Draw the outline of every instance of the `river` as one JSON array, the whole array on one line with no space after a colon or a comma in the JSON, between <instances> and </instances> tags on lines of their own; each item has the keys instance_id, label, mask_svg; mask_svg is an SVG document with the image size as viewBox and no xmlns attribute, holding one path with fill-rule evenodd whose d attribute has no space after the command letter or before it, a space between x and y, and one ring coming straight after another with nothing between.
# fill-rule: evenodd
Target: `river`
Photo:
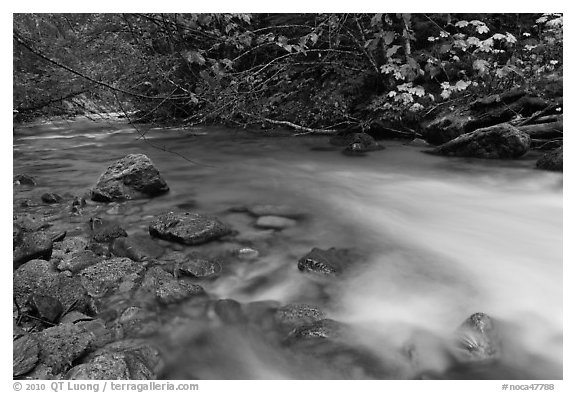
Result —
<instances>
[{"instance_id":1,"label":"river","mask_svg":"<svg viewBox=\"0 0 576 393\"><path fill-rule=\"evenodd\" d=\"M398 141L383 141L386 149L361 157L349 157L329 148L326 137L266 137L246 131L212 127L189 130L145 128L147 141L170 151L160 150L143 141L132 127L120 121L93 121L80 119L37 123L17 127L13 135L14 173L27 173L38 178L38 186L18 196L37 200L45 191L82 196L109 164L131 152L149 155L170 187L170 193L148 200L100 205L98 215L120 222L129 234L147 232L147 225L155 215L167 210L190 210L217 215L241 234L255 232L253 217L229 209L260 204L290 205L306 211L306 218L293 227L277 232L258 244L260 255L256 261L239 263L220 278L202 285L213 299L230 298L245 304L260 301L315 304L324 310L328 317L350 326L354 345L398 371L387 375L370 374L359 364L357 372L350 371L354 363L341 368L267 344L258 329L200 324L172 330L171 337L150 337L167 355L166 379L228 379L415 378L425 373L436 378L494 378L551 379L562 378L563 319L562 264L562 174L535 170L533 157L510 161L449 158L422 154L423 148ZM479 370L448 371L448 360L434 342L449 337L468 315L482 311L501 323L504 339L503 357L498 365ZM357 249L365 258L352 273L327 285L319 285L317 281L297 269L297 260L313 247ZM60 217L53 220L55 227L74 231L87 217L74 220ZM235 245L216 242L199 248L210 251ZM407 360L405 353L408 345L414 346L418 360ZM190 311L175 308L163 312L185 314Z\"/></svg>"}]
</instances>

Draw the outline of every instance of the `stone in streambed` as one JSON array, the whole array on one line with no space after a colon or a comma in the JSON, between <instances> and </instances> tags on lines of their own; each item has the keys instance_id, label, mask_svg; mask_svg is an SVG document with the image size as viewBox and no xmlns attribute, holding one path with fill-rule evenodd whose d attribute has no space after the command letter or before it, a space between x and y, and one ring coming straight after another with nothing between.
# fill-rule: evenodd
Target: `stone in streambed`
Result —
<instances>
[{"instance_id":1,"label":"stone in streambed","mask_svg":"<svg viewBox=\"0 0 576 393\"><path fill-rule=\"evenodd\" d=\"M214 310L216 314L224 324L229 324L247 323L247 318L243 311L240 303L232 299L221 299L216 301L214 305Z\"/></svg>"},{"instance_id":2,"label":"stone in streambed","mask_svg":"<svg viewBox=\"0 0 576 393\"><path fill-rule=\"evenodd\" d=\"M89 294L94 297L100 297L109 292L126 292L135 288L140 281L144 271L142 264L133 261L128 258L113 258L108 260L104 260L81 271L79 275L81 279L82 284Z\"/></svg>"},{"instance_id":3,"label":"stone in streambed","mask_svg":"<svg viewBox=\"0 0 576 393\"><path fill-rule=\"evenodd\" d=\"M463 362L482 362L494 360L499 358L501 354L501 339L497 328L494 321L487 314L481 313L475 313L465 320L456 331L456 344L455 355L457 359Z\"/></svg>"},{"instance_id":4,"label":"stone in streambed","mask_svg":"<svg viewBox=\"0 0 576 393\"><path fill-rule=\"evenodd\" d=\"M62 197L59 195L55 193L44 193L43 195L42 193L41 200L45 203L50 204L54 204L59 203L62 201Z\"/></svg>"},{"instance_id":5,"label":"stone in streambed","mask_svg":"<svg viewBox=\"0 0 576 393\"><path fill-rule=\"evenodd\" d=\"M148 259L156 259L163 255L164 249L148 236L138 235L132 235L128 237L121 237L114 239L112 246L112 253L117 256L122 257L127 257L135 261L142 261Z\"/></svg>"},{"instance_id":6,"label":"stone in streambed","mask_svg":"<svg viewBox=\"0 0 576 393\"><path fill-rule=\"evenodd\" d=\"M306 212L292 206L286 205L259 204L258 204L244 208L251 214L259 217L264 216L275 216L289 218L293 219L297 219L301 218L306 215Z\"/></svg>"},{"instance_id":7,"label":"stone in streambed","mask_svg":"<svg viewBox=\"0 0 576 393\"><path fill-rule=\"evenodd\" d=\"M260 228L267 229L282 230L296 225L296 221L292 219L287 218L278 216L261 216L256 221L255 225Z\"/></svg>"},{"instance_id":8,"label":"stone in streambed","mask_svg":"<svg viewBox=\"0 0 576 393\"><path fill-rule=\"evenodd\" d=\"M36 186L36 182L34 178L28 175L22 174L18 174L14 176L13 181L14 184L17 185Z\"/></svg>"},{"instance_id":9,"label":"stone in streambed","mask_svg":"<svg viewBox=\"0 0 576 393\"><path fill-rule=\"evenodd\" d=\"M69 277L65 274L58 271L54 268L53 264L48 261L42 260L32 260L21 266L14 272L13 283L13 294L16 301L21 307L27 304L29 299L34 295L40 295L49 296L58 300L62 305L64 309L68 309L73 306L76 310L82 311L86 308L88 301L86 292L79 277Z\"/></svg>"},{"instance_id":10,"label":"stone in streambed","mask_svg":"<svg viewBox=\"0 0 576 393\"><path fill-rule=\"evenodd\" d=\"M289 328L293 328L304 325L308 325L321 320L325 318L325 314L320 310L313 306L305 304L289 304L278 309L275 313L275 321L281 325Z\"/></svg>"},{"instance_id":11,"label":"stone in streambed","mask_svg":"<svg viewBox=\"0 0 576 393\"><path fill-rule=\"evenodd\" d=\"M27 373L35 367L39 359L39 355L40 349L37 340L32 335L28 334L20 337L13 341L13 377L17 377Z\"/></svg>"},{"instance_id":12,"label":"stone in streambed","mask_svg":"<svg viewBox=\"0 0 576 393\"><path fill-rule=\"evenodd\" d=\"M539 169L543 169L553 171L558 171L563 172L563 147L559 148L545 154L541 157L540 157L536 163L536 167Z\"/></svg>"},{"instance_id":13,"label":"stone in streambed","mask_svg":"<svg viewBox=\"0 0 576 393\"><path fill-rule=\"evenodd\" d=\"M294 342L302 340L323 338L326 339L332 339L341 337L343 330L343 325L335 320L329 319L321 319L308 324L297 327L290 333L287 339L288 342Z\"/></svg>"},{"instance_id":14,"label":"stone in streambed","mask_svg":"<svg viewBox=\"0 0 576 393\"><path fill-rule=\"evenodd\" d=\"M143 154L130 154L110 165L104 173L99 178L95 186L91 191L91 199L100 202L107 202L133 199L144 196L152 197L163 194L169 191L169 187L161 176L158 170L147 156Z\"/></svg>"},{"instance_id":15,"label":"stone in streambed","mask_svg":"<svg viewBox=\"0 0 576 393\"><path fill-rule=\"evenodd\" d=\"M150 224L149 229L150 235L158 238L188 245L195 245L205 243L222 237L231 233L231 229L217 218L211 216L195 213L184 212L180 213L169 212L159 216Z\"/></svg>"},{"instance_id":16,"label":"stone in streambed","mask_svg":"<svg viewBox=\"0 0 576 393\"><path fill-rule=\"evenodd\" d=\"M73 361L82 356L88 349L92 338L90 334L79 327L71 324L64 324L46 329L39 333L32 334L40 346L39 356L40 362L50 368L53 374L64 372L69 368Z\"/></svg>"},{"instance_id":17,"label":"stone in streambed","mask_svg":"<svg viewBox=\"0 0 576 393\"><path fill-rule=\"evenodd\" d=\"M128 236L126 232L119 224L111 222L105 222L98 217L94 217L89 220L89 225L92 232L92 240L98 243L104 243L111 242L115 239Z\"/></svg>"},{"instance_id":18,"label":"stone in streambed","mask_svg":"<svg viewBox=\"0 0 576 393\"><path fill-rule=\"evenodd\" d=\"M19 231L13 239L13 266L18 267L25 263L34 259L41 259L50 260L52 253L53 243L50 235L42 232L29 232Z\"/></svg>"},{"instance_id":19,"label":"stone in streambed","mask_svg":"<svg viewBox=\"0 0 576 393\"><path fill-rule=\"evenodd\" d=\"M55 322L62 313L64 311L62 305L59 300L51 296L37 294L33 294L30 301L30 305L35 313L41 318L46 321L51 322Z\"/></svg>"},{"instance_id":20,"label":"stone in streambed","mask_svg":"<svg viewBox=\"0 0 576 393\"><path fill-rule=\"evenodd\" d=\"M478 158L497 159L516 158L521 156L528 152L531 142L530 136L507 123L504 123L493 126L479 129L462 135L432 150L427 152L431 154L450 156L473 157Z\"/></svg>"},{"instance_id":21,"label":"stone in streambed","mask_svg":"<svg viewBox=\"0 0 576 393\"><path fill-rule=\"evenodd\" d=\"M310 252L301 258L298 262L298 269L303 272L311 272L326 275L337 275L343 272L358 256L353 255L349 249L340 249L332 248L325 250L317 248L313 248Z\"/></svg>"},{"instance_id":22,"label":"stone in streambed","mask_svg":"<svg viewBox=\"0 0 576 393\"><path fill-rule=\"evenodd\" d=\"M193 296L203 295L205 294L204 290L200 285L194 284L188 281L175 279L173 275L167 272L158 266L154 266L147 271L142 282L141 289L151 292L161 303L166 304L177 303Z\"/></svg>"},{"instance_id":23,"label":"stone in streambed","mask_svg":"<svg viewBox=\"0 0 576 393\"><path fill-rule=\"evenodd\" d=\"M63 259L58 264L57 268L62 271L67 270L75 274L90 266L94 265L103 259L90 250L85 250L83 251L75 252L64 255Z\"/></svg>"},{"instance_id":24,"label":"stone in streambed","mask_svg":"<svg viewBox=\"0 0 576 393\"><path fill-rule=\"evenodd\" d=\"M69 371L66 377L73 380L105 380L109 379L120 380L150 380L157 379L160 372L163 366L163 362L157 349L139 340L125 340L109 344L87 356L84 363L76 366Z\"/></svg>"},{"instance_id":25,"label":"stone in streambed","mask_svg":"<svg viewBox=\"0 0 576 393\"><path fill-rule=\"evenodd\" d=\"M185 275L200 279L205 278L214 278L219 275L222 269L221 264L217 261L213 259L202 257L201 255L194 254L186 256L186 258L177 264L177 270L178 274Z\"/></svg>"}]
</instances>

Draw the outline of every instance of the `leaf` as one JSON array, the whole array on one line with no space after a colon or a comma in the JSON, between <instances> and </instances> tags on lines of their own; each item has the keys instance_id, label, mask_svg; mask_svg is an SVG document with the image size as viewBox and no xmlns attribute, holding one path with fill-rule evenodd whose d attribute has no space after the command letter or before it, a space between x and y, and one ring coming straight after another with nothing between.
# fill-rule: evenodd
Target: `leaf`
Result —
<instances>
[{"instance_id":1,"label":"leaf","mask_svg":"<svg viewBox=\"0 0 576 393\"><path fill-rule=\"evenodd\" d=\"M480 25L479 24L476 28L476 31L480 34L484 34L489 32L489 28L484 24Z\"/></svg>"},{"instance_id":2,"label":"leaf","mask_svg":"<svg viewBox=\"0 0 576 393\"><path fill-rule=\"evenodd\" d=\"M548 17L547 16L543 16L539 18L535 21L535 23L540 24L544 23L548 21Z\"/></svg>"},{"instance_id":3,"label":"leaf","mask_svg":"<svg viewBox=\"0 0 576 393\"><path fill-rule=\"evenodd\" d=\"M459 28L463 28L469 25L469 22L464 20L460 21L459 21L454 25Z\"/></svg>"},{"instance_id":4,"label":"leaf","mask_svg":"<svg viewBox=\"0 0 576 393\"><path fill-rule=\"evenodd\" d=\"M394 45L389 48L388 48L386 52L386 56L389 58L393 56L393 55L402 47L398 45Z\"/></svg>"},{"instance_id":5,"label":"leaf","mask_svg":"<svg viewBox=\"0 0 576 393\"><path fill-rule=\"evenodd\" d=\"M371 26L374 27L378 25L381 21L382 17L382 13L378 13L374 15L371 20Z\"/></svg>"},{"instance_id":6,"label":"leaf","mask_svg":"<svg viewBox=\"0 0 576 393\"><path fill-rule=\"evenodd\" d=\"M488 61L482 59L478 59L473 62L473 69L477 70L481 74L485 74L487 71L488 73L489 65Z\"/></svg>"},{"instance_id":7,"label":"leaf","mask_svg":"<svg viewBox=\"0 0 576 393\"><path fill-rule=\"evenodd\" d=\"M449 33L443 30L441 31L440 32L440 37L445 38L449 37Z\"/></svg>"},{"instance_id":8,"label":"leaf","mask_svg":"<svg viewBox=\"0 0 576 393\"><path fill-rule=\"evenodd\" d=\"M512 33L507 32L506 35L506 41L509 43L516 43L517 41L517 40L514 35L510 34Z\"/></svg>"},{"instance_id":9,"label":"leaf","mask_svg":"<svg viewBox=\"0 0 576 393\"><path fill-rule=\"evenodd\" d=\"M497 33L492 36L493 41L494 40L505 40L506 38L506 36L500 33Z\"/></svg>"},{"instance_id":10,"label":"leaf","mask_svg":"<svg viewBox=\"0 0 576 393\"><path fill-rule=\"evenodd\" d=\"M395 36L395 32L391 31L386 31L385 33L384 31L382 38L383 38L386 45L390 45L394 40Z\"/></svg>"},{"instance_id":11,"label":"leaf","mask_svg":"<svg viewBox=\"0 0 576 393\"><path fill-rule=\"evenodd\" d=\"M206 62L206 60L199 52L195 51L186 51L184 55L186 60L191 63L199 64L200 65L204 65Z\"/></svg>"},{"instance_id":12,"label":"leaf","mask_svg":"<svg viewBox=\"0 0 576 393\"><path fill-rule=\"evenodd\" d=\"M449 90L443 90L441 93L441 97L445 99L449 98L451 94L451 91Z\"/></svg>"},{"instance_id":13,"label":"leaf","mask_svg":"<svg viewBox=\"0 0 576 393\"><path fill-rule=\"evenodd\" d=\"M458 91L462 91L466 89L471 83L470 81L466 81L460 80L456 82L455 87Z\"/></svg>"}]
</instances>

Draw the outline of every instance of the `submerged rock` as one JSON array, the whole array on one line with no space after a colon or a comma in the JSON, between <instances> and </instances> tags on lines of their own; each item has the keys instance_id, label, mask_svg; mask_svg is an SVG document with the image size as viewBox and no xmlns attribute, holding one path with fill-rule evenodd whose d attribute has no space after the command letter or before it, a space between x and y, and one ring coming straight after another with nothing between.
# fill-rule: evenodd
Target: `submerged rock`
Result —
<instances>
[{"instance_id":1,"label":"submerged rock","mask_svg":"<svg viewBox=\"0 0 576 393\"><path fill-rule=\"evenodd\" d=\"M163 239L189 245L195 245L205 243L214 240L231 233L231 229L215 217L190 212L177 213L169 212L158 217L150 224L149 229L151 235Z\"/></svg>"},{"instance_id":2,"label":"submerged rock","mask_svg":"<svg viewBox=\"0 0 576 393\"><path fill-rule=\"evenodd\" d=\"M188 275L194 278L213 278L219 275L222 269L221 263L213 259L205 258L199 255L193 254L186 256L186 259L178 263L176 269L178 274Z\"/></svg>"},{"instance_id":3,"label":"submerged rock","mask_svg":"<svg viewBox=\"0 0 576 393\"><path fill-rule=\"evenodd\" d=\"M153 259L158 258L163 255L164 249L148 236L138 235L132 235L128 237L120 237L115 239L112 246L112 253L117 256L122 257L127 257L135 261L142 261L148 259Z\"/></svg>"},{"instance_id":4,"label":"submerged rock","mask_svg":"<svg viewBox=\"0 0 576 393\"><path fill-rule=\"evenodd\" d=\"M13 177L13 183L16 185L36 186L36 182L34 178L28 175L22 174L18 174Z\"/></svg>"},{"instance_id":5,"label":"submerged rock","mask_svg":"<svg viewBox=\"0 0 576 393\"><path fill-rule=\"evenodd\" d=\"M89 222L89 225L92 232L92 240L98 243L104 243L111 242L115 239L128 236L126 232L119 224L111 222L107 223L96 217L92 217Z\"/></svg>"},{"instance_id":6,"label":"submerged rock","mask_svg":"<svg viewBox=\"0 0 576 393\"><path fill-rule=\"evenodd\" d=\"M271 229L280 230L288 228L296 225L296 221L292 219L278 216L262 216L257 219L255 224L257 227L265 229Z\"/></svg>"},{"instance_id":7,"label":"submerged rock","mask_svg":"<svg viewBox=\"0 0 576 393\"><path fill-rule=\"evenodd\" d=\"M121 200L134 199L143 196L153 197L168 192L169 188L157 169L149 158L143 154L130 154L110 165L104 173L99 178L95 186L91 191L91 199L100 202L108 202Z\"/></svg>"},{"instance_id":8,"label":"submerged rock","mask_svg":"<svg viewBox=\"0 0 576 393\"><path fill-rule=\"evenodd\" d=\"M45 203L50 204L54 204L59 203L62 201L62 197L59 195L55 193L44 193L43 195L42 193L41 200Z\"/></svg>"},{"instance_id":9,"label":"submerged rock","mask_svg":"<svg viewBox=\"0 0 576 393\"><path fill-rule=\"evenodd\" d=\"M13 377L17 377L27 373L33 369L38 362L40 349L37 340L30 334L26 334L13 341Z\"/></svg>"},{"instance_id":10,"label":"submerged rock","mask_svg":"<svg viewBox=\"0 0 576 393\"><path fill-rule=\"evenodd\" d=\"M478 362L494 360L500 357L501 351L501 339L494 322L489 316L483 313L475 313L465 320L456 331L456 349L455 354L458 360L465 362Z\"/></svg>"},{"instance_id":11,"label":"submerged rock","mask_svg":"<svg viewBox=\"0 0 576 393\"><path fill-rule=\"evenodd\" d=\"M557 149L547 153L540 157L536 163L536 168L543 169L553 171L558 171L563 172L563 146Z\"/></svg>"},{"instance_id":12,"label":"submerged rock","mask_svg":"<svg viewBox=\"0 0 576 393\"><path fill-rule=\"evenodd\" d=\"M41 259L50 260L52 253L53 243L50 235L43 232L28 232L20 231L14 236L13 253L13 264L15 268L25 263L34 259Z\"/></svg>"},{"instance_id":13,"label":"submerged rock","mask_svg":"<svg viewBox=\"0 0 576 393\"><path fill-rule=\"evenodd\" d=\"M285 205L260 204L247 207L246 210L253 215L260 217L263 216L275 216L288 218L295 219L301 218L306 215L306 212L293 206Z\"/></svg>"},{"instance_id":14,"label":"submerged rock","mask_svg":"<svg viewBox=\"0 0 576 393\"><path fill-rule=\"evenodd\" d=\"M323 250L318 248L313 248L312 250L298 261L298 270L305 272L312 272L327 275L337 275L343 272L353 261L357 257L351 254L350 250L331 248L327 250Z\"/></svg>"},{"instance_id":15,"label":"submerged rock","mask_svg":"<svg viewBox=\"0 0 576 393\"><path fill-rule=\"evenodd\" d=\"M158 266L154 266L147 271L142 282L141 288L154 294L155 296L161 303L166 304L177 303L193 296L201 295L205 294L204 289L199 285L183 280L178 280L171 274L167 272Z\"/></svg>"},{"instance_id":16,"label":"submerged rock","mask_svg":"<svg viewBox=\"0 0 576 393\"><path fill-rule=\"evenodd\" d=\"M293 342L301 340L322 338L331 339L340 337L343 331L343 325L340 323L331 319L321 319L305 325L297 327L288 335L288 342Z\"/></svg>"},{"instance_id":17,"label":"submerged rock","mask_svg":"<svg viewBox=\"0 0 576 393\"><path fill-rule=\"evenodd\" d=\"M529 150L531 141L530 137L525 133L517 129L508 123L504 123L489 127L480 129L460 136L434 149L429 153L439 155L484 158L493 159L516 158L522 156Z\"/></svg>"},{"instance_id":18,"label":"submerged rock","mask_svg":"<svg viewBox=\"0 0 576 393\"><path fill-rule=\"evenodd\" d=\"M247 318L242 309L242 305L238 302L232 299L221 299L216 301L214 305L214 310L216 314L220 319L224 323L229 324L246 323L248 319Z\"/></svg>"}]
</instances>

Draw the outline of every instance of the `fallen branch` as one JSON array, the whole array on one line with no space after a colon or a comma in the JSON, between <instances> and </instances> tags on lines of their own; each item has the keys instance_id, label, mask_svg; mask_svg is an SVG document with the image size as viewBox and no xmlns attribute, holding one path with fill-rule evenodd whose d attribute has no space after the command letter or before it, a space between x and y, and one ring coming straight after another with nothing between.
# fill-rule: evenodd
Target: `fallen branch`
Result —
<instances>
[{"instance_id":1,"label":"fallen branch","mask_svg":"<svg viewBox=\"0 0 576 393\"><path fill-rule=\"evenodd\" d=\"M555 138L563 134L563 121L557 121L557 122L537 124L531 125L527 125L516 127L520 130L528 134L531 138L548 139Z\"/></svg>"},{"instance_id":2,"label":"fallen branch","mask_svg":"<svg viewBox=\"0 0 576 393\"><path fill-rule=\"evenodd\" d=\"M280 120L275 120L252 114L242 111L241 113L247 116L251 117L256 118L262 121L277 125L287 126L296 130L303 131L303 133L297 134L294 136L301 135L312 134L316 134L331 135L337 133L337 130L323 129L316 129L303 126L288 121Z\"/></svg>"}]
</instances>

